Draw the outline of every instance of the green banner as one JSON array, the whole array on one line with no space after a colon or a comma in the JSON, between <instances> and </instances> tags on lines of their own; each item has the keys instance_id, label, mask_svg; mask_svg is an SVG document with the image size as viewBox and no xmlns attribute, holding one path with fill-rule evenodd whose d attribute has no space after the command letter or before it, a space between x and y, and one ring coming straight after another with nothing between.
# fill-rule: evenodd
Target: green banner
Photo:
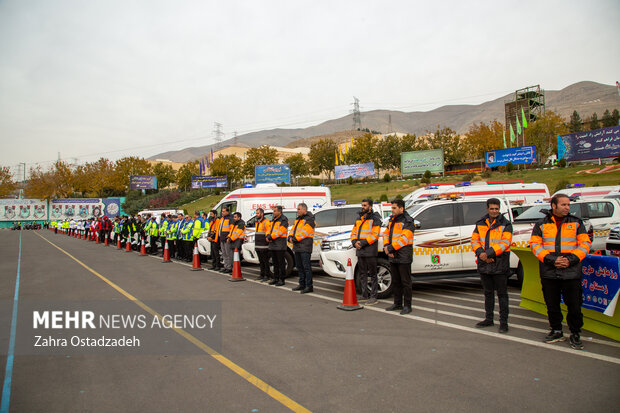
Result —
<instances>
[{"instance_id":1,"label":"green banner","mask_svg":"<svg viewBox=\"0 0 620 413\"><path fill-rule=\"evenodd\" d=\"M401 171L402 175L424 174L427 169L432 173L444 173L444 156L443 149L434 149L436 150L431 150L408 152L401 153Z\"/></svg>"}]
</instances>

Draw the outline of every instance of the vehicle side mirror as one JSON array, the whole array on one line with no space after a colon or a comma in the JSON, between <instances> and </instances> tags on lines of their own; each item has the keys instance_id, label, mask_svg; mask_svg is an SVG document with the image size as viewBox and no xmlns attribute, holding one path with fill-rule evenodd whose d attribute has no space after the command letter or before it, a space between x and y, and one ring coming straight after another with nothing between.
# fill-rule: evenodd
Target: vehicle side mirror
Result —
<instances>
[{"instance_id":1,"label":"vehicle side mirror","mask_svg":"<svg viewBox=\"0 0 620 413\"><path fill-rule=\"evenodd\" d=\"M414 220L414 225L415 229L419 229L421 228L421 224L418 220Z\"/></svg>"}]
</instances>

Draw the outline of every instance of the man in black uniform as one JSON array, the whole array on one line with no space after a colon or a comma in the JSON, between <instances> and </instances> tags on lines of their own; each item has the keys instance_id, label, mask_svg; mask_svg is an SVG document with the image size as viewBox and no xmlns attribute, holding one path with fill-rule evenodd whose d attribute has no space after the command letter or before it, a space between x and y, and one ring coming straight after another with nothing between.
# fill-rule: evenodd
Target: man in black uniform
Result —
<instances>
[{"instance_id":1,"label":"man in black uniform","mask_svg":"<svg viewBox=\"0 0 620 413\"><path fill-rule=\"evenodd\" d=\"M273 211L273 219L271 220L269 232L266 236L266 239L269 244L268 248L272 257L274 266L274 279L268 283L271 285L280 286L285 286L286 270L286 266L285 255L287 247L288 223L288 219L282 212L282 206L274 206Z\"/></svg>"},{"instance_id":2,"label":"man in black uniform","mask_svg":"<svg viewBox=\"0 0 620 413\"><path fill-rule=\"evenodd\" d=\"M269 228L270 222L264 216L264 211L261 207L256 210L255 245L255 250L259 259L260 275L257 280L260 281L268 281L271 277L269 266L269 255L268 244L266 238L266 233Z\"/></svg>"},{"instance_id":3,"label":"man in black uniform","mask_svg":"<svg viewBox=\"0 0 620 413\"><path fill-rule=\"evenodd\" d=\"M377 269L377 261L378 251L377 242L380 236L381 224L381 216L377 213L373 211L373 201L369 199L364 199L361 206L361 210L351 233L351 242L356 251L360 272L360 280L362 288L362 300L368 300L365 305L373 305L377 303L378 286ZM369 295L367 284L368 277L370 277L371 283L370 293Z\"/></svg>"}]
</instances>

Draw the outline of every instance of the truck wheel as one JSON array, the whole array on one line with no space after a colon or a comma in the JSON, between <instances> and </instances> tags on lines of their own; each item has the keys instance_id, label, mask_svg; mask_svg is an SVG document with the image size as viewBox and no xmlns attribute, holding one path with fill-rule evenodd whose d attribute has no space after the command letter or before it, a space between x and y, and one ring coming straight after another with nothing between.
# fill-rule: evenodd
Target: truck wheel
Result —
<instances>
[{"instance_id":1,"label":"truck wheel","mask_svg":"<svg viewBox=\"0 0 620 413\"><path fill-rule=\"evenodd\" d=\"M387 260L382 258L378 258L377 263L378 292L377 298L381 299L390 297L393 293L392 276L390 269L390 266ZM361 286L358 269L356 265L355 275L356 283L356 289L358 293L362 293L362 289L365 287L370 295L371 287L370 278L368 281L366 286Z\"/></svg>"}]
</instances>

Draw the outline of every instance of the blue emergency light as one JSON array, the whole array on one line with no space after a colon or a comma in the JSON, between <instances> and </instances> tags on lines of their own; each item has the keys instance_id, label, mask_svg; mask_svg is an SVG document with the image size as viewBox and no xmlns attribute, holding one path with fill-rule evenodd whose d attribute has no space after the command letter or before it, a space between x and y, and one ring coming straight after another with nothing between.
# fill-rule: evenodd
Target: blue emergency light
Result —
<instances>
[{"instance_id":1,"label":"blue emergency light","mask_svg":"<svg viewBox=\"0 0 620 413\"><path fill-rule=\"evenodd\" d=\"M251 188L254 186L250 183L247 183L243 185L245 186L243 187L247 188Z\"/></svg>"},{"instance_id":2,"label":"blue emergency light","mask_svg":"<svg viewBox=\"0 0 620 413\"><path fill-rule=\"evenodd\" d=\"M428 189L437 189L440 187L437 185L431 185L426 187Z\"/></svg>"},{"instance_id":3,"label":"blue emergency light","mask_svg":"<svg viewBox=\"0 0 620 413\"><path fill-rule=\"evenodd\" d=\"M456 185L457 187L464 186L469 186L472 184L469 182L464 182L460 183Z\"/></svg>"},{"instance_id":4,"label":"blue emergency light","mask_svg":"<svg viewBox=\"0 0 620 413\"><path fill-rule=\"evenodd\" d=\"M346 200L334 200L333 203L334 206L339 206L346 205Z\"/></svg>"}]
</instances>

